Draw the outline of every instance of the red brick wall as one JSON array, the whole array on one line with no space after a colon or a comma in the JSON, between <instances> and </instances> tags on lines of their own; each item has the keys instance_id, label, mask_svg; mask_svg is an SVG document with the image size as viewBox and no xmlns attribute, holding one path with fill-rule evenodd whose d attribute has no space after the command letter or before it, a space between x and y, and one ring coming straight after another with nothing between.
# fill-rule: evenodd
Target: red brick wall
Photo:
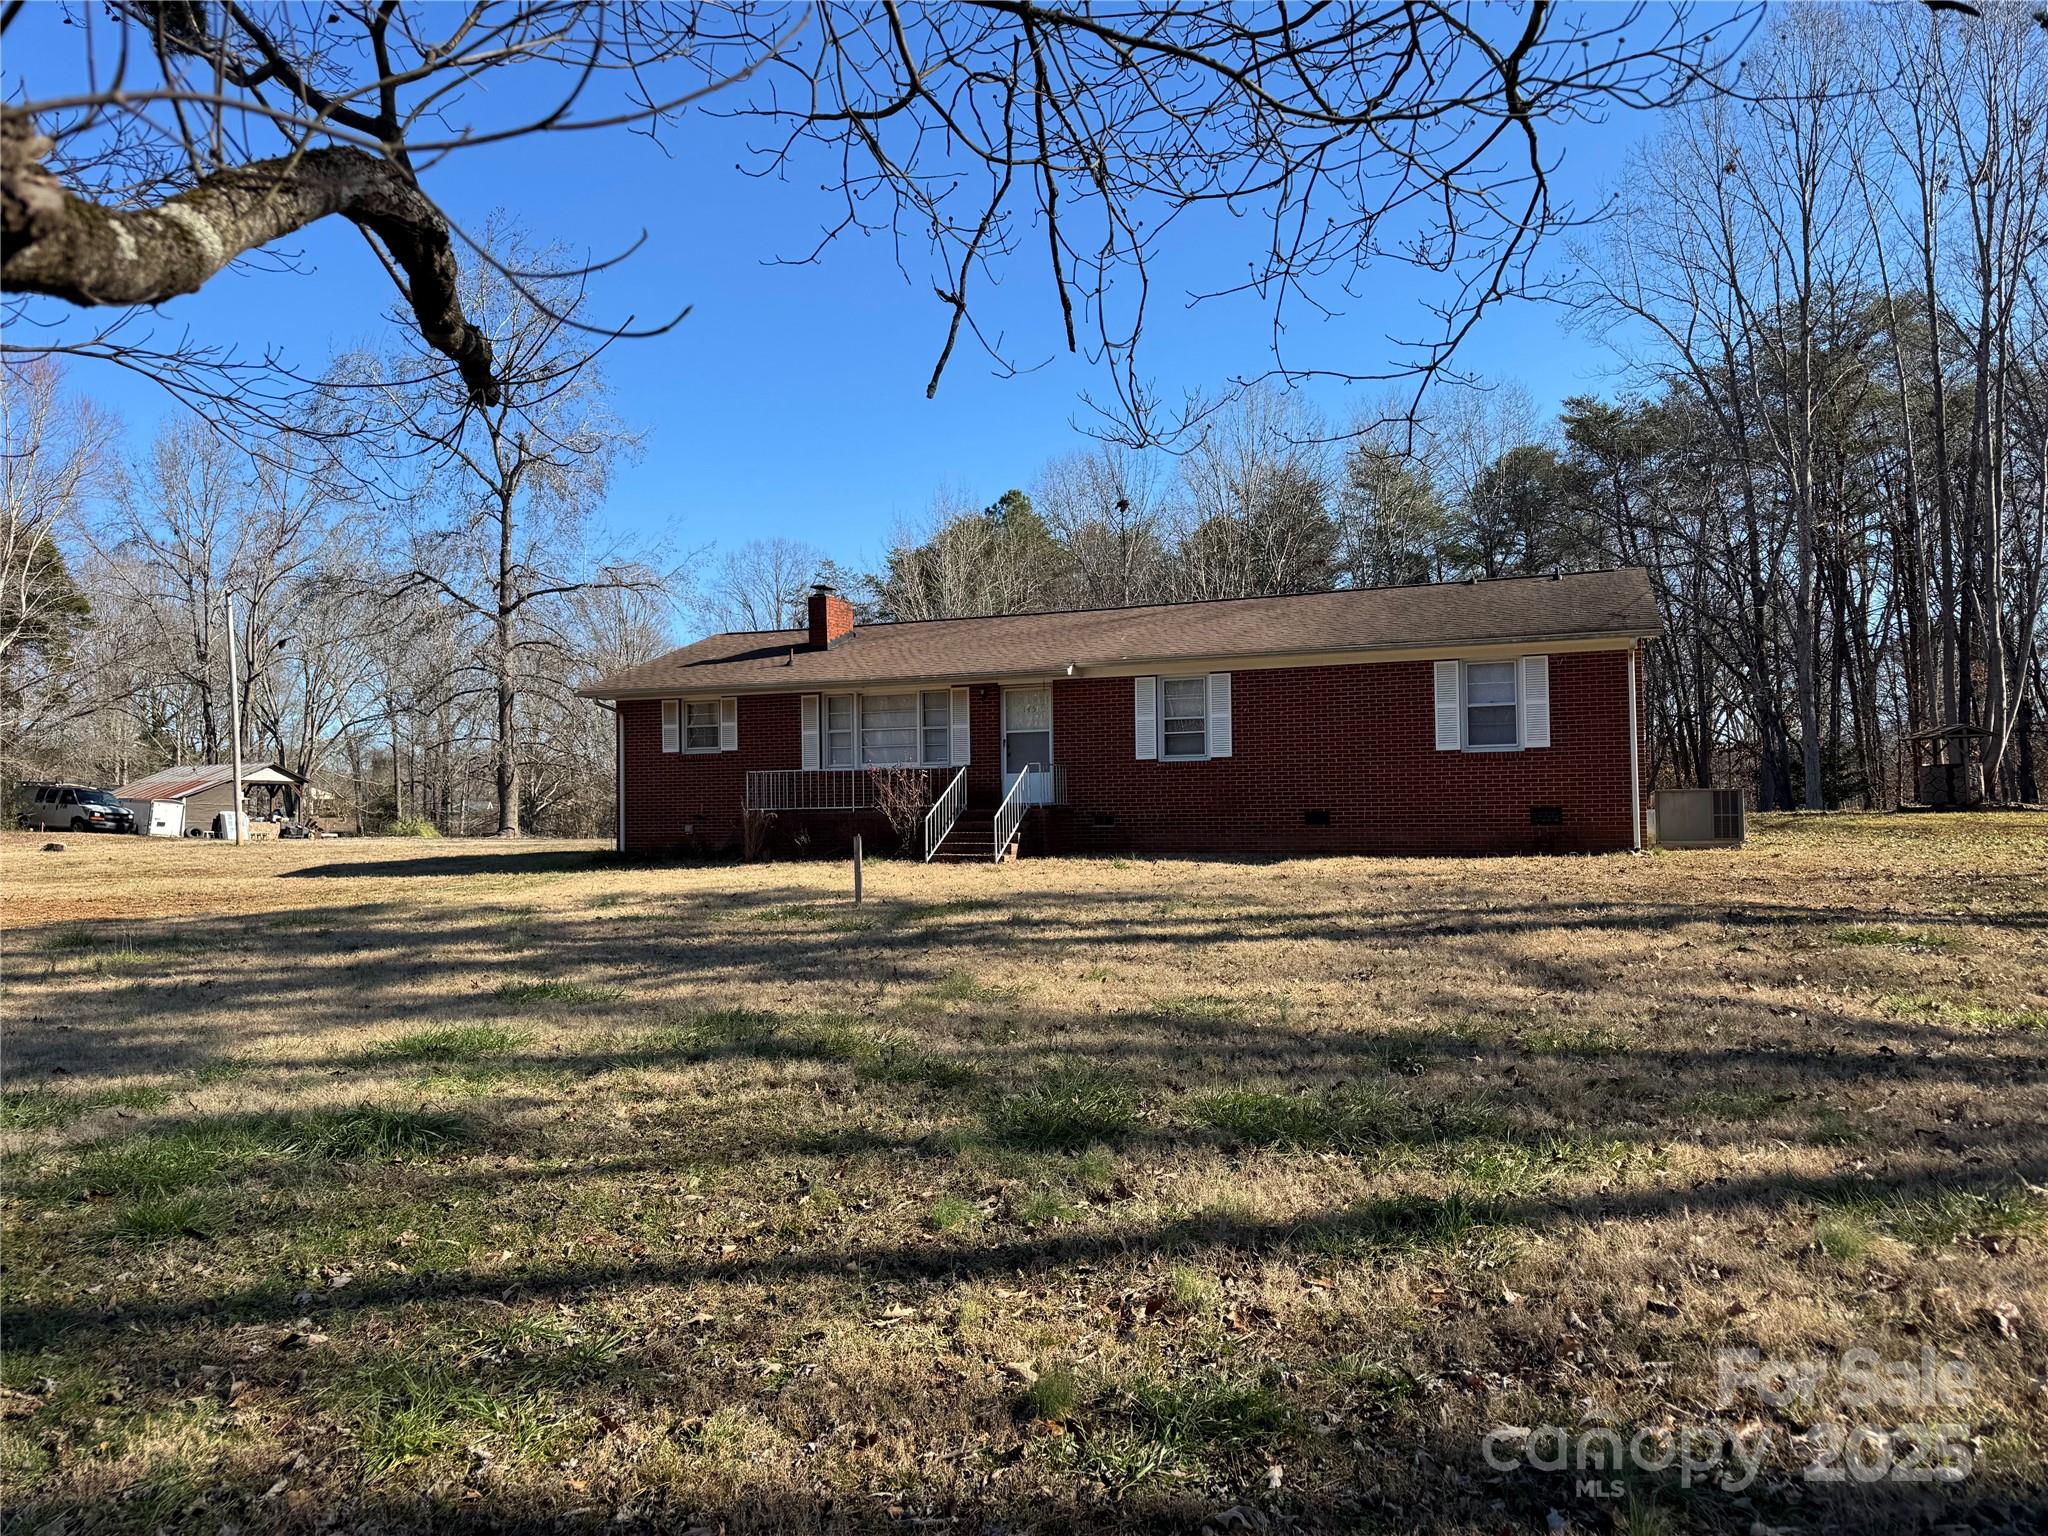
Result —
<instances>
[{"instance_id":1,"label":"red brick wall","mask_svg":"<svg viewBox=\"0 0 2048 1536\"><path fill-rule=\"evenodd\" d=\"M625 848L629 851L661 851L676 848L715 850L738 845L745 774L751 769L792 768L800 765L801 749L798 695L741 696L738 700L738 751L713 754L668 754L661 751L661 705L659 700L627 700L619 704L623 735Z\"/></svg>"},{"instance_id":2,"label":"red brick wall","mask_svg":"<svg viewBox=\"0 0 2048 1536\"><path fill-rule=\"evenodd\" d=\"M990 683L970 686L970 719L971 745L968 786L970 804L994 806L1000 802L1002 791L1001 751L1001 692L998 685Z\"/></svg>"},{"instance_id":3,"label":"red brick wall","mask_svg":"<svg viewBox=\"0 0 2048 1536\"><path fill-rule=\"evenodd\" d=\"M1503 753L1438 752L1434 748L1432 664L1422 660L1233 673L1233 756L1200 763L1141 761L1134 757L1133 686L1129 678L1054 681L1054 758L1066 766L1070 807L1047 814L1035 840L1056 850L1092 848L1197 853L1596 851L1629 848L1626 656L1615 651L1550 656L1552 747ZM797 695L741 697L738 752L711 755L662 754L658 701L623 703L627 849L733 847L747 769L798 767L801 753ZM991 683L971 688L971 800L991 805L1000 792L1000 690ZM1530 808L1561 807L1562 825L1532 825ZM819 827L819 846L839 846L847 827ZM1328 826L1307 825L1305 811L1328 811Z\"/></svg>"},{"instance_id":4,"label":"red brick wall","mask_svg":"<svg viewBox=\"0 0 2048 1536\"><path fill-rule=\"evenodd\" d=\"M1500 753L1440 752L1434 749L1433 668L1428 660L1234 672L1232 686L1233 756L1194 764L1135 759L1133 687L1129 679L1067 679L1054 684L1054 756L1067 765L1069 809L1050 818L1049 841L1056 848L1096 847L1175 852L1397 852L1587 851L1630 847L1625 654L1616 652L1554 654L1550 659L1552 747ZM1538 805L1562 808L1562 826L1533 826L1529 809ZM1307 825L1306 811L1328 811L1328 826Z\"/></svg>"},{"instance_id":5,"label":"red brick wall","mask_svg":"<svg viewBox=\"0 0 2048 1536\"><path fill-rule=\"evenodd\" d=\"M723 851L739 848L746 773L753 770L800 768L802 755L799 694L738 697L738 750L714 754L662 753L660 700L627 700L620 703L625 773L625 849L630 852ZM976 802L993 803L1000 794L1000 696L995 684L976 685L970 693L971 784ZM810 833L814 852L838 852L848 847L854 830L865 833L870 850L886 850L894 846L894 836L880 815L816 815L800 819L786 813L779 817L774 837L784 847L801 825Z\"/></svg>"}]
</instances>

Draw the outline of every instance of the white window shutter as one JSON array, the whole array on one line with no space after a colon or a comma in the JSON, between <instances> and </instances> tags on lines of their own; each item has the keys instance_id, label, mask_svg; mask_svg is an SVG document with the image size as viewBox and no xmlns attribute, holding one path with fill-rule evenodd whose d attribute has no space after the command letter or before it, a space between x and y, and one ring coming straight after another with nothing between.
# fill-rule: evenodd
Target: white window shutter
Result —
<instances>
[{"instance_id":1,"label":"white window shutter","mask_svg":"<svg viewBox=\"0 0 2048 1536\"><path fill-rule=\"evenodd\" d=\"M665 753L677 753L680 748L680 701L671 699L661 701L661 750Z\"/></svg>"},{"instance_id":2,"label":"white window shutter","mask_svg":"<svg viewBox=\"0 0 2048 1536\"><path fill-rule=\"evenodd\" d=\"M1226 758L1232 755L1232 675L1228 672L1208 673L1207 684L1208 737L1208 756L1212 758Z\"/></svg>"},{"instance_id":3,"label":"white window shutter","mask_svg":"<svg viewBox=\"0 0 2048 1536\"><path fill-rule=\"evenodd\" d=\"M736 751L738 746L737 697L727 696L719 700L719 751L724 752Z\"/></svg>"},{"instance_id":4,"label":"white window shutter","mask_svg":"<svg viewBox=\"0 0 2048 1536\"><path fill-rule=\"evenodd\" d=\"M1452 661L1437 661L1434 666L1434 697L1435 749L1441 751L1457 751L1461 746L1460 709L1460 662Z\"/></svg>"},{"instance_id":5,"label":"white window shutter","mask_svg":"<svg viewBox=\"0 0 2048 1536\"><path fill-rule=\"evenodd\" d=\"M969 689L965 687L955 687L950 690L950 750L951 766L960 767L968 765L971 760L971 715Z\"/></svg>"},{"instance_id":6,"label":"white window shutter","mask_svg":"<svg viewBox=\"0 0 2048 1536\"><path fill-rule=\"evenodd\" d=\"M816 770L820 763L820 696L808 693L800 698L801 767L806 770Z\"/></svg>"},{"instance_id":7,"label":"white window shutter","mask_svg":"<svg viewBox=\"0 0 2048 1536\"><path fill-rule=\"evenodd\" d=\"M1520 661L1521 673L1522 743L1525 748L1549 747L1551 743L1550 708L1547 654L1523 656Z\"/></svg>"},{"instance_id":8,"label":"white window shutter","mask_svg":"<svg viewBox=\"0 0 2048 1536\"><path fill-rule=\"evenodd\" d=\"M1135 758L1141 760L1156 759L1158 750L1157 713L1157 680L1155 676L1139 676L1134 679L1134 718Z\"/></svg>"}]
</instances>

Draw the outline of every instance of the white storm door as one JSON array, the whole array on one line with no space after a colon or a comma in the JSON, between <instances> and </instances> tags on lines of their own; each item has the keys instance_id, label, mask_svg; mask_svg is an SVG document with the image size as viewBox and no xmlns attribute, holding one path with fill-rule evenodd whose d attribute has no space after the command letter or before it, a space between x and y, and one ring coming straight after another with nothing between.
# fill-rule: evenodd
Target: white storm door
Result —
<instances>
[{"instance_id":1,"label":"white storm door","mask_svg":"<svg viewBox=\"0 0 2048 1536\"><path fill-rule=\"evenodd\" d=\"M1030 775L1021 793L1022 802L1031 806L1052 804L1052 711L1048 686L1005 688L1002 695L1004 788L1006 792L1018 772Z\"/></svg>"}]
</instances>

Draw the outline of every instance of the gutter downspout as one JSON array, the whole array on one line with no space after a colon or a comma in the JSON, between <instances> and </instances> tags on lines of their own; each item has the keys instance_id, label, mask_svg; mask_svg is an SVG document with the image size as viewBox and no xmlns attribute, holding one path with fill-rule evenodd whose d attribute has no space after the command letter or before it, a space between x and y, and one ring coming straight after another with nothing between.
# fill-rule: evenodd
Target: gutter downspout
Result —
<instances>
[{"instance_id":1,"label":"gutter downspout","mask_svg":"<svg viewBox=\"0 0 2048 1536\"><path fill-rule=\"evenodd\" d=\"M623 735L622 712L615 703L611 709L614 719L615 753L615 852L624 854L626 846L625 807L625 788L623 758Z\"/></svg>"},{"instance_id":2,"label":"gutter downspout","mask_svg":"<svg viewBox=\"0 0 2048 1536\"><path fill-rule=\"evenodd\" d=\"M1628 700L1628 711L1631 830L1633 852L1640 854L1643 848L1642 835L1636 655L1636 645L1632 642L1626 653L1626 669Z\"/></svg>"}]
</instances>

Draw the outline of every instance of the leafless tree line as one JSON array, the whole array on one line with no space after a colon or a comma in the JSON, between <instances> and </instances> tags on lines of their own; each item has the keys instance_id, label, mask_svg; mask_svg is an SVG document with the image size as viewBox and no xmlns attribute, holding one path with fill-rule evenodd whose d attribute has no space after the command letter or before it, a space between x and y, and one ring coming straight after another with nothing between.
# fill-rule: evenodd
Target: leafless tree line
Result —
<instances>
[{"instance_id":1,"label":"leafless tree line","mask_svg":"<svg viewBox=\"0 0 2048 1536\"><path fill-rule=\"evenodd\" d=\"M1860 798L1895 792L1905 736L1958 723L1979 730L1994 792L2035 796L2034 738L2045 704L2041 667L2048 385L2048 37L2023 7L1991 5L1976 19L1911 7L1800 7L1783 14L1744 65L1754 104L1703 94L1632 167L1625 206L1589 262L1588 314L1610 334L1644 338L1632 355L1637 385L1684 446L1670 450L1685 469L1633 516L1628 545L1658 560L1679 645L1669 649L1663 713L1675 758L1700 773L1716 740L1748 741L1765 803L1823 804L1830 783Z\"/></svg>"},{"instance_id":2,"label":"leafless tree line","mask_svg":"<svg viewBox=\"0 0 2048 1536\"><path fill-rule=\"evenodd\" d=\"M244 685L244 749L314 778L316 812L348 829L422 821L456 833L593 832L609 826L612 741L608 716L572 691L594 674L647 658L668 643L665 575L602 537L596 517L612 466L636 441L610 408L601 367L573 322L581 300L560 285L541 301L488 265L462 275L463 306L490 337L499 380L497 401L480 406L419 341L338 360L310 401L311 422L252 456L196 415L176 416L145 451L124 462L100 413L63 398L58 370L45 358L10 364L6 392L9 537L50 551L22 584L34 596L0 661L6 776L61 775L114 784L172 762L221 761L230 751L226 625L234 623ZM499 248L522 260L517 240L498 230Z\"/></svg>"}]
</instances>

